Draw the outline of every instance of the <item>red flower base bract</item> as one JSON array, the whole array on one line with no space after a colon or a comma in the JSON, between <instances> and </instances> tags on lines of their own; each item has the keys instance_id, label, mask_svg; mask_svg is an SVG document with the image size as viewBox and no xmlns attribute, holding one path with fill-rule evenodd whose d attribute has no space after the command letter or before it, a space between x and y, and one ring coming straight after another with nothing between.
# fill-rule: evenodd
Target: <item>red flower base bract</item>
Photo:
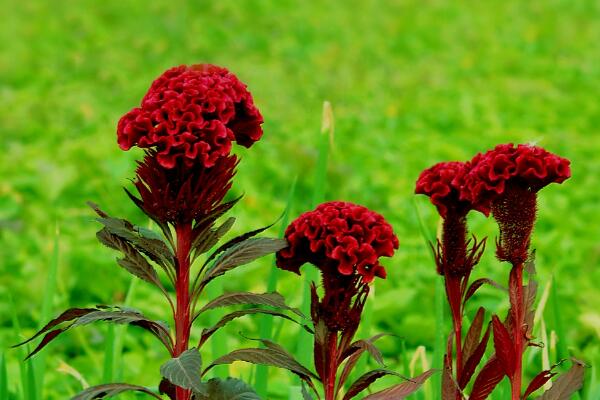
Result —
<instances>
[{"instance_id":1,"label":"red flower base bract","mask_svg":"<svg viewBox=\"0 0 600 400\"><path fill-rule=\"evenodd\" d=\"M133 109L120 119L117 130L118 142L123 151L135 146L156 150L159 163L166 168L173 168L180 161L189 166L198 163L211 168L220 157L229 155L233 140L243 146L248 147L261 138L263 118L254 104L252 96L243 83L227 69L208 64L175 67L168 70L155 80L142 101L141 106Z\"/></svg>"}]
</instances>

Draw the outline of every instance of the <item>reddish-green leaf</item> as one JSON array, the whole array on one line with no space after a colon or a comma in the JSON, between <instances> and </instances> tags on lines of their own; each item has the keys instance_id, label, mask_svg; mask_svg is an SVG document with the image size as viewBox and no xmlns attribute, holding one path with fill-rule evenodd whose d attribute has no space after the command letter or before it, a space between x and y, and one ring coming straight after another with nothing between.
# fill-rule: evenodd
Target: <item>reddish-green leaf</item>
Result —
<instances>
[{"instance_id":1,"label":"reddish-green leaf","mask_svg":"<svg viewBox=\"0 0 600 400\"><path fill-rule=\"evenodd\" d=\"M484 335L478 345L473 352L466 361L460 378L459 386L462 390L466 387L477 367L481 361L486 349L490 334L490 330L489 325Z\"/></svg>"},{"instance_id":2,"label":"reddish-green leaf","mask_svg":"<svg viewBox=\"0 0 600 400\"><path fill-rule=\"evenodd\" d=\"M468 331L462 348L463 358L463 363L466 363L480 343L480 339L483 323L485 313L485 309L482 307L480 307L477 312L470 326Z\"/></svg>"},{"instance_id":3,"label":"reddish-green leaf","mask_svg":"<svg viewBox=\"0 0 600 400\"><path fill-rule=\"evenodd\" d=\"M73 327L84 325L98 321L106 321L118 324L129 324L140 327L154 334L165 346L170 352L172 349L172 341L167 327L162 323L148 319L140 313L133 310L124 310L117 308L113 308L102 306L95 308L82 309L76 308L67 310L58 317L51 321L31 338L15 346L19 346L25 344L47 332L40 344L26 357L28 358L34 355L62 333ZM52 328L57 326L64 322L70 322L75 321L68 325L62 328L50 331Z\"/></svg>"},{"instance_id":4,"label":"reddish-green leaf","mask_svg":"<svg viewBox=\"0 0 600 400\"><path fill-rule=\"evenodd\" d=\"M581 388L583 384L585 372L585 364L578 360L572 358L573 365L567 372L559 376L557 380L553 384L551 388L540 396L537 400L569 400L573 394Z\"/></svg>"},{"instance_id":5,"label":"reddish-green leaf","mask_svg":"<svg viewBox=\"0 0 600 400\"><path fill-rule=\"evenodd\" d=\"M374 382L382 377L390 375L400 376L398 374L392 371L384 369L377 369L368 372L359 377L350 387L344 396L342 400L348 400L353 398L360 393L366 389Z\"/></svg>"},{"instance_id":6,"label":"reddish-green leaf","mask_svg":"<svg viewBox=\"0 0 600 400\"><path fill-rule=\"evenodd\" d=\"M469 400L483 400L487 398L505 375L500 362L494 355L483 367L475 380Z\"/></svg>"},{"instance_id":7,"label":"reddish-green leaf","mask_svg":"<svg viewBox=\"0 0 600 400\"><path fill-rule=\"evenodd\" d=\"M288 320L296 323L302 326L310 332L310 328L300 323L294 319L282 312L278 311L259 308L251 308L253 309L248 309L236 311L228 314L222 317L216 324L211 327L203 329L199 344L200 348L216 331L224 326L231 321L237 318L248 315L257 314L263 314L277 316Z\"/></svg>"},{"instance_id":8,"label":"reddish-green leaf","mask_svg":"<svg viewBox=\"0 0 600 400\"><path fill-rule=\"evenodd\" d=\"M27 340L13 346L14 347L18 347L27 343L28 343L62 323L72 321L91 312L97 311L93 308L72 308L65 311L56 318L49 322L33 336Z\"/></svg>"},{"instance_id":9,"label":"reddish-green leaf","mask_svg":"<svg viewBox=\"0 0 600 400\"><path fill-rule=\"evenodd\" d=\"M465 294L463 302L466 303L476 292L479 288L485 284L488 284L496 288L501 290L506 291L506 288L494 281L490 279L486 278L480 278L471 283Z\"/></svg>"},{"instance_id":10,"label":"reddish-green leaf","mask_svg":"<svg viewBox=\"0 0 600 400\"><path fill-rule=\"evenodd\" d=\"M442 400L456 400L459 389L452 374L452 368L451 361L446 353L444 357L444 367L442 373L442 386L441 390Z\"/></svg>"},{"instance_id":11,"label":"reddish-green leaf","mask_svg":"<svg viewBox=\"0 0 600 400\"><path fill-rule=\"evenodd\" d=\"M287 306L284 297L275 292L262 294L246 292L238 292L234 293L226 293L214 299L204 306L198 313L199 314L212 309L234 305L258 305L271 306L276 308L290 311L305 319L305 316L298 309Z\"/></svg>"},{"instance_id":12,"label":"reddish-green leaf","mask_svg":"<svg viewBox=\"0 0 600 400\"><path fill-rule=\"evenodd\" d=\"M540 388L554 376L558 373L551 372L551 370L543 370L539 374L535 376L529 384L522 398L524 400L526 400L528 397L530 395L538 389Z\"/></svg>"},{"instance_id":13,"label":"reddish-green leaf","mask_svg":"<svg viewBox=\"0 0 600 400\"><path fill-rule=\"evenodd\" d=\"M353 369L364 352L369 352L374 359L378 362L378 364L383 366L383 358L380 351L373 343L387 334L378 334L368 339L360 340L353 342L342 356L340 361L347 360L340 375L339 381L339 385L343 386Z\"/></svg>"},{"instance_id":14,"label":"reddish-green leaf","mask_svg":"<svg viewBox=\"0 0 600 400\"><path fill-rule=\"evenodd\" d=\"M495 353L502 367L504 372L508 377L512 377L515 371L516 357L512 341L509 332L496 315L492 316L492 324L494 336L494 343Z\"/></svg>"},{"instance_id":15,"label":"reddish-green leaf","mask_svg":"<svg viewBox=\"0 0 600 400\"><path fill-rule=\"evenodd\" d=\"M422 385L432 374L436 372L435 370L428 370L420 375L407 381L367 396L362 400L400 400L405 398L418 390Z\"/></svg>"}]
</instances>

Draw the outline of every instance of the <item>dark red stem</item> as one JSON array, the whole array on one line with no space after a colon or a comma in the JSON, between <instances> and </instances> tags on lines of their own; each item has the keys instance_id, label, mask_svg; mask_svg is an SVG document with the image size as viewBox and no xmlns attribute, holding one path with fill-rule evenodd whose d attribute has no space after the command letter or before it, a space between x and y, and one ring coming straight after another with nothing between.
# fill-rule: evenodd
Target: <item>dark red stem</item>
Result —
<instances>
[{"instance_id":1,"label":"dark red stem","mask_svg":"<svg viewBox=\"0 0 600 400\"><path fill-rule=\"evenodd\" d=\"M515 294L513 298L511 295L511 308L513 311L514 322L512 326L513 330L512 334L514 343L515 359L515 368L513 377L511 379L511 400L520 400L521 387L522 383L522 358L524 350L524 310L523 287L523 263L518 263L513 266L510 275L510 285L514 290Z\"/></svg>"},{"instance_id":2,"label":"dark red stem","mask_svg":"<svg viewBox=\"0 0 600 400\"><path fill-rule=\"evenodd\" d=\"M338 366L338 333L334 331L327 334L327 359L325 360L326 368L323 382L325 391L325 400L335 400L336 395L335 390L336 378Z\"/></svg>"},{"instance_id":3,"label":"dark red stem","mask_svg":"<svg viewBox=\"0 0 600 400\"><path fill-rule=\"evenodd\" d=\"M175 286L176 292L176 312L174 317L176 334L175 351L175 357L177 357L182 353L188 349L188 345L191 325L190 322L190 255L192 227L191 223L184 223L175 225L177 244L176 254L177 266L177 274ZM176 400L189 400L191 396L191 391L178 387L176 390Z\"/></svg>"},{"instance_id":4,"label":"dark red stem","mask_svg":"<svg viewBox=\"0 0 600 400\"><path fill-rule=\"evenodd\" d=\"M456 350L456 380L459 382L461 378L463 362L462 358L462 313L463 315L462 303L463 295L461 278L454 276L446 276L445 280L447 297L448 299L452 317L454 337ZM457 400L462 399L461 395L457 391Z\"/></svg>"}]
</instances>

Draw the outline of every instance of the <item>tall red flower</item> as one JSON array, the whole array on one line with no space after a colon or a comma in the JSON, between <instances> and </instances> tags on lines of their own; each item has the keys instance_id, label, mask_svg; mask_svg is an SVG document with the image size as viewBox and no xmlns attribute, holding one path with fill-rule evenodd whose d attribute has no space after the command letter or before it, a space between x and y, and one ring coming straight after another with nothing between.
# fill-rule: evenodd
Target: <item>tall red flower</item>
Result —
<instances>
[{"instance_id":1,"label":"tall red flower","mask_svg":"<svg viewBox=\"0 0 600 400\"><path fill-rule=\"evenodd\" d=\"M311 318L315 328L314 351L315 368L323 385L326 400L333 400L343 383L343 378L336 391L337 372L341 364L348 356L353 338L358 329L362 313L369 291L369 284L376 276L386 278L386 272L378 259L383 256L391 257L400 244L392 228L381 215L362 206L347 202L335 201L321 204L315 210L304 213L288 226L285 235L289 246L277 252L277 266L299 274L300 268L304 263L311 263L321 271L324 295L320 299L314 282L311 288ZM349 360L346 365L352 370L353 363Z\"/></svg>"},{"instance_id":2,"label":"tall red flower","mask_svg":"<svg viewBox=\"0 0 600 400\"><path fill-rule=\"evenodd\" d=\"M229 155L233 140L243 146L248 147L261 138L263 118L254 104L252 96L243 83L227 69L208 64L175 67L168 70L155 80L139 106L131 110L120 119L117 130L118 142L122 149L127 150L134 146L156 150L156 158L164 168L173 168L179 161L189 166L199 163L206 167L212 167L219 158Z\"/></svg>"},{"instance_id":3,"label":"tall red flower","mask_svg":"<svg viewBox=\"0 0 600 400\"><path fill-rule=\"evenodd\" d=\"M497 252L500 259L514 263L522 263L527 259L531 233L533 229L536 214L537 192L551 183L561 183L571 176L570 161L536 146L524 145L502 144L483 154L479 154L471 161L472 169L466 177L463 193L463 199L470 199L476 208L487 214L491 211L500 226L500 238Z\"/></svg>"},{"instance_id":4,"label":"tall red flower","mask_svg":"<svg viewBox=\"0 0 600 400\"><path fill-rule=\"evenodd\" d=\"M466 215L474 208L470 200L464 198L463 194L465 179L470 169L470 164L461 162L441 162L423 171L417 180L415 193L427 195L435 206L444 220L442 238L435 250L438 272L442 275L450 275L458 277L468 276L480 257L483 243L474 243L473 247L468 251Z\"/></svg>"}]
</instances>

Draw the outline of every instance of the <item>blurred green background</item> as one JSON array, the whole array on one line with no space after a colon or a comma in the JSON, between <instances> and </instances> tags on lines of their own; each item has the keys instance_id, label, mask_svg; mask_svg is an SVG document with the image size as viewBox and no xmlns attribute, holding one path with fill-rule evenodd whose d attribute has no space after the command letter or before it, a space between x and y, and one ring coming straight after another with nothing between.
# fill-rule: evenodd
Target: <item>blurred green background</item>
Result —
<instances>
[{"instance_id":1,"label":"blurred green background","mask_svg":"<svg viewBox=\"0 0 600 400\"><path fill-rule=\"evenodd\" d=\"M437 277L428 248L420 232L416 206L429 230L436 230L437 215L425 198L414 198L414 181L422 169L442 160L464 160L501 142L533 142L572 160L573 179L541 191L538 222L533 242L542 289L554 277L558 284L543 314L548 336L559 339L556 346L549 342L551 362L569 353L594 365L600 361L600 277L599 264L600 178L600 3L596 1L549 0L543 1L290 1L66 1L52 2L7 0L0 18L0 151L0 351L6 355L11 393L20 388L20 353L7 347L39 328L49 267L57 261L58 283L45 305L52 316L68 306L122 303L132 280L114 261L116 255L95 241L96 224L85 202L92 199L109 213L146 225L146 220L121 190L130 183L140 151L121 152L117 146L115 128L119 117L138 103L154 78L173 65L208 62L226 66L247 83L265 119L263 139L242 156L233 194L246 194L231 214L238 218L234 234L269 224L282 213L293 178L298 177L293 216L310 207L323 100L331 101L335 116L335 136L327 173L326 198L355 201L380 212L392 223L402 244L395 257L386 261L390 278L377 281L367 332L392 332L400 337L381 339L388 365L404 374L416 348L424 345L430 365L435 340L434 289ZM82 388L76 379L57 370L65 361L93 385L102 382L107 325L99 324L65 334L47 349L43 399L63 399ZM156 386L159 366L167 357L149 336L130 327L125 337L116 375L134 383ZM494 222L473 214L470 225L478 237L489 236L489 247L475 274L506 281L509 268L493 258ZM230 274L223 289L265 291L272 257ZM131 305L156 318L168 319L168 308L152 288L140 281L131 297ZM230 348L253 344L239 335L257 337L255 318L235 322L220 339ZM492 289L482 289L470 306L470 316L478 303L502 314L507 310L503 295ZM299 277L284 272L278 287L292 305L300 305ZM287 398L289 375L270 370L271 398ZM285 324L279 341L293 351L297 328ZM253 373L249 365L235 364L231 375L247 378ZM594 367L588 371L587 399L595 398ZM540 350L529 359L530 373L541 369ZM436 388L429 387L420 398L429 399ZM58 225L58 258L53 249Z\"/></svg>"}]
</instances>

